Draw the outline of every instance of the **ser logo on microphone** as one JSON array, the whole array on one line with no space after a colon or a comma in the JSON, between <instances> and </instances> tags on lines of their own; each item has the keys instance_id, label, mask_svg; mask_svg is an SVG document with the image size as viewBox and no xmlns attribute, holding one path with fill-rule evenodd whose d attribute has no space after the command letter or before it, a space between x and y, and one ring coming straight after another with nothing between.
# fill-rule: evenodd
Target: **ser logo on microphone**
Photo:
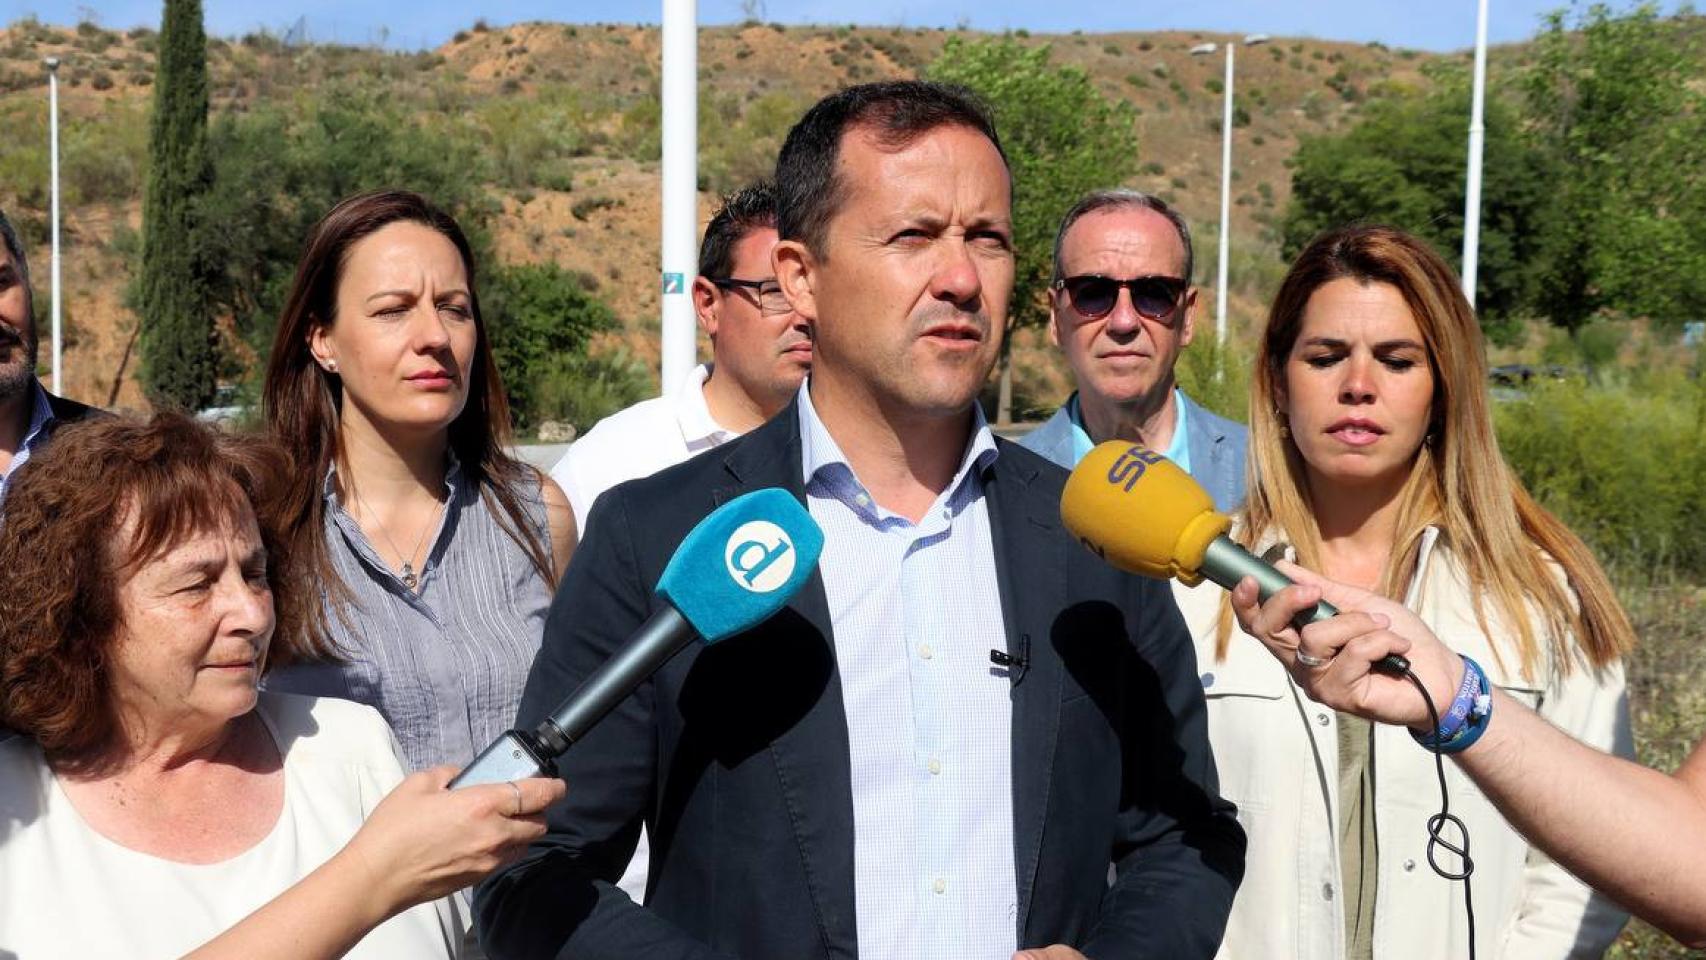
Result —
<instances>
[{"instance_id":1,"label":"ser logo on microphone","mask_svg":"<svg viewBox=\"0 0 1706 960\"><path fill-rule=\"evenodd\" d=\"M1130 492L1133 486L1143 475L1148 465L1159 463L1164 457L1145 447L1134 445L1122 453L1109 468L1107 478L1111 485L1122 487L1124 492Z\"/></svg>"},{"instance_id":2,"label":"ser logo on microphone","mask_svg":"<svg viewBox=\"0 0 1706 960\"><path fill-rule=\"evenodd\" d=\"M730 537L725 548L725 562L730 576L743 588L756 593L768 593L787 583L794 570L796 552L786 533L776 524L763 520L752 520L738 527Z\"/></svg>"}]
</instances>

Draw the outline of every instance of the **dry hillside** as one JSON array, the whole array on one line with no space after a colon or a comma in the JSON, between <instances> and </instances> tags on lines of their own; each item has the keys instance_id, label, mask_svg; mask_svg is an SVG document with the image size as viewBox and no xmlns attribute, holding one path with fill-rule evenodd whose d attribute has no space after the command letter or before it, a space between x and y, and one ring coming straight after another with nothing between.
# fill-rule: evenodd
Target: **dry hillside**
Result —
<instances>
[{"instance_id":1,"label":"dry hillside","mask_svg":"<svg viewBox=\"0 0 1706 960\"><path fill-rule=\"evenodd\" d=\"M355 77L380 85L420 111L542 117L571 127L547 177L534 158L506 159L507 137L481 144L495 156L491 190L503 209L494 226L498 255L514 263L549 259L591 275L626 324L628 341L644 356L655 357L658 194L655 125L660 36L655 28L531 23L500 29L476 25L435 51L411 54L315 45L288 47L269 35L209 41L214 113L245 111L272 100L312 96L329 79ZM120 34L87 24L65 29L23 19L0 31L0 116L12 134L0 148L0 205L22 222L45 301L47 216L46 83L41 57L60 57L65 187L65 295L70 327L67 392L80 399L140 406L129 350L136 324L123 299L135 253L156 36L145 29ZM1427 83L1421 67L1438 55L1308 39L1277 39L1239 51L1238 102L1250 119L1236 130L1232 314L1239 325L1251 321L1278 268L1272 230L1289 196L1287 161L1301 138L1342 126L1370 99L1393 87ZM894 28L748 26L702 30L700 43L701 155L707 208L717 188L763 172L788 123L809 101L846 82L916 74L936 56L953 31ZM1194 32L1035 36L1020 33L1023 43L1051 45L1055 62L1081 66L1107 94L1130 101L1138 112L1141 171L1132 185L1168 196L1203 227L1205 276L1212 278L1212 222L1218 211L1222 55L1191 56L1190 47L1226 36ZM1052 381L1046 360L1034 358L1033 375Z\"/></svg>"}]
</instances>

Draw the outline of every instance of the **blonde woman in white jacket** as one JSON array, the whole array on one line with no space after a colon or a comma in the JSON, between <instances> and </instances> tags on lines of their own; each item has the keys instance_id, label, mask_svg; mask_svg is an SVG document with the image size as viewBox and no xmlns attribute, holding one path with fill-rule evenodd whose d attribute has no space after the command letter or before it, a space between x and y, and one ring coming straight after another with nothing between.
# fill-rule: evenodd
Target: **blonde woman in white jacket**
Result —
<instances>
[{"instance_id":1,"label":"blonde woman in white jacket","mask_svg":"<svg viewBox=\"0 0 1706 960\"><path fill-rule=\"evenodd\" d=\"M1498 453L1485 389L1486 365L1478 325L1451 269L1420 241L1390 228L1358 226L1323 234L1294 263L1271 308L1252 383L1249 496L1235 536L1259 552L1286 552L1311 569L1402 601L1452 647L1477 660L1495 683L1577 738L1609 752L1631 753L1621 657L1632 641L1631 628L1600 568L1579 540L1528 496ZM1196 638L1222 792L1237 803L1249 840L1247 867L1220 956L1317 960L1467 957L1470 951L1462 887L1435 874L1427 858L1427 820L1440 806L1433 758L1400 728L1377 728L1309 700L1260 642L1234 630L1224 593L1210 586L1174 591ZM1476 955L1505 960L1599 957L1616 937L1627 917L1519 837L1466 778L1447 765L1452 810L1471 832ZM1458 859L1440 850L1441 867L1460 869Z\"/></svg>"}]
</instances>

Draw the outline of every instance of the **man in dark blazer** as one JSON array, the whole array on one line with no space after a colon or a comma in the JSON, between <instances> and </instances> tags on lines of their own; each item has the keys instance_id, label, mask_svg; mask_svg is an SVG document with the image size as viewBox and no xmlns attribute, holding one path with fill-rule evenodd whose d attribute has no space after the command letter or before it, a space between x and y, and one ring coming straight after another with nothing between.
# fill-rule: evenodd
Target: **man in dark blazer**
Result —
<instances>
[{"instance_id":1,"label":"man in dark blazer","mask_svg":"<svg viewBox=\"0 0 1706 960\"><path fill-rule=\"evenodd\" d=\"M820 101L789 134L777 166L782 201L776 274L794 307L814 323L815 370L789 409L743 438L604 495L557 595L518 715L529 728L619 647L660 602L651 591L676 544L716 506L750 490L780 486L801 499L827 534L818 572L780 614L749 632L677 655L558 762L570 793L549 815L549 833L476 892L481 941L493 957L734 958L769 960L1011 957L1187 958L1213 955L1242 872L1243 832L1218 792L1192 647L1165 584L1120 575L1077 544L1058 521L1063 470L990 434L974 404L998 353L1013 276L1010 180L994 129L980 107L950 87L897 81L850 88ZM652 836L651 870L644 907L614 887L643 822Z\"/></svg>"},{"instance_id":2,"label":"man in dark blazer","mask_svg":"<svg viewBox=\"0 0 1706 960\"><path fill-rule=\"evenodd\" d=\"M7 482L12 473L62 425L84 418L93 411L88 406L52 395L40 386L35 374L38 352L33 316L33 299L26 254L11 222L0 211L0 503L3 503Z\"/></svg>"}]
</instances>

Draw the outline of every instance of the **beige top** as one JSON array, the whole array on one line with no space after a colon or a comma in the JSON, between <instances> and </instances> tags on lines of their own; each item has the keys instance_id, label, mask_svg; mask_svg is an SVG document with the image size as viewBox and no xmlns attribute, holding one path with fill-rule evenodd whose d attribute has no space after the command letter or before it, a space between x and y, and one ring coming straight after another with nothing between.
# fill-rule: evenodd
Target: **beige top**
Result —
<instances>
[{"instance_id":1,"label":"beige top","mask_svg":"<svg viewBox=\"0 0 1706 960\"><path fill-rule=\"evenodd\" d=\"M1342 960L1347 954L1347 884L1340 847L1340 715L1306 697L1262 644L1235 630L1226 659L1214 658L1215 627L1224 590L1206 583L1194 589L1176 585L1174 593L1195 640L1222 795L1236 803L1248 837L1246 871L1231 913L1219 958L1286 958L1290 960ZM1579 960L1602 955L1628 916L1524 841L1454 764L1446 763L1451 812L1466 822L1473 841L1477 953L1484 960ZM1462 885L1434 876L1426 857L1428 817L1438 812L1440 799L1432 754L1415 744L1404 728L1380 726L1372 732L1369 808L1378 842L1378 859L1362 861L1375 903L1371 944L1374 960L1468 956ZM1548 655L1532 679L1515 672L1513 630L1491 609L1484 628L1474 617L1472 588L1448 544L1429 531L1405 602L1449 646L1478 660L1494 683L1572 736L1595 747L1624 756L1632 755L1622 664L1595 671L1579 667L1566 677ZM1501 663L1493 649L1508 651Z\"/></svg>"},{"instance_id":2,"label":"beige top","mask_svg":"<svg viewBox=\"0 0 1706 960\"><path fill-rule=\"evenodd\" d=\"M404 776L391 733L374 709L349 702L262 692L257 710L284 757L285 799L277 824L261 842L229 860L205 865L177 863L125 848L92 829L71 803L32 740L19 737L0 745L0 957L33 960L40 958L136 958L150 960L181 957L238 922L324 862L351 838L368 813ZM466 905L453 897L412 908L375 929L345 956L359 960L455 957L468 922Z\"/></svg>"}]
</instances>

